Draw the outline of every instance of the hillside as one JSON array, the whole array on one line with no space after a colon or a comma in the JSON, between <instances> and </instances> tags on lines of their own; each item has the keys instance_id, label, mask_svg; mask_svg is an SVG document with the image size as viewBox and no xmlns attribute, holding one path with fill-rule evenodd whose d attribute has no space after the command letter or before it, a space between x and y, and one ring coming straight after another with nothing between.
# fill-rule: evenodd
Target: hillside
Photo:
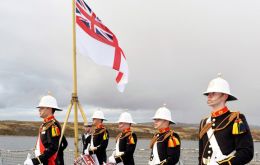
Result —
<instances>
[{"instance_id":1,"label":"hillside","mask_svg":"<svg viewBox=\"0 0 260 165\"><path fill-rule=\"evenodd\" d=\"M42 122L23 121L0 121L0 135L24 136L37 136L39 128ZM178 123L177 125L173 126L173 129L179 134L182 139L192 140L196 140L198 135L198 125L192 124L188 124ZM139 138L151 138L155 132L153 128L152 123L146 123L142 124L137 124L133 126L133 129L136 133ZM117 125L118 124L105 123L106 126L109 132L111 137L115 137L119 132ZM65 133L65 135L69 137L73 137L74 135L73 127L73 123L68 122ZM253 127L251 131L254 139L255 140L259 141L260 139L260 129L256 127ZM83 123L79 123L79 133L83 132Z\"/></svg>"}]
</instances>

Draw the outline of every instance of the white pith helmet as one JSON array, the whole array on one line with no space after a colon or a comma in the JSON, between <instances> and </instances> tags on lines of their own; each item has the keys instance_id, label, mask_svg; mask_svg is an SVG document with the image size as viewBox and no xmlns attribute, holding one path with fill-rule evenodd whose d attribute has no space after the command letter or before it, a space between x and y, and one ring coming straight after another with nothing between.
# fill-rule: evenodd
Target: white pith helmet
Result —
<instances>
[{"instance_id":1,"label":"white pith helmet","mask_svg":"<svg viewBox=\"0 0 260 165\"><path fill-rule=\"evenodd\" d=\"M127 123L136 124L133 120L131 114L127 112L125 112L121 113L121 114L118 121L117 122L117 123L124 122L122 123Z\"/></svg>"},{"instance_id":2,"label":"white pith helmet","mask_svg":"<svg viewBox=\"0 0 260 165\"><path fill-rule=\"evenodd\" d=\"M210 93L215 92L217 92L227 94L229 95L229 98L228 96L227 101L230 101L237 100L237 98L231 94L230 89L229 83L221 77L223 75L220 73L218 73L218 77L210 81L209 85L208 86L207 91L202 94L207 95Z\"/></svg>"},{"instance_id":3,"label":"white pith helmet","mask_svg":"<svg viewBox=\"0 0 260 165\"><path fill-rule=\"evenodd\" d=\"M104 113L102 111L98 110L99 111L95 111L92 117L92 119L99 119L106 120L104 116Z\"/></svg>"},{"instance_id":4,"label":"white pith helmet","mask_svg":"<svg viewBox=\"0 0 260 165\"><path fill-rule=\"evenodd\" d=\"M57 102L55 98L49 94L47 95L42 97L40 101L38 106L36 107L38 108L45 107L52 108L58 111L62 111L62 109L58 107Z\"/></svg>"},{"instance_id":5,"label":"white pith helmet","mask_svg":"<svg viewBox=\"0 0 260 165\"><path fill-rule=\"evenodd\" d=\"M153 118L151 119L161 119L166 120L171 122L169 123L175 124L175 123L172 119L170 110L169 109L165 107L165 104L164 106L159 108L156 112Z\"/></svg>"}]
</instances>

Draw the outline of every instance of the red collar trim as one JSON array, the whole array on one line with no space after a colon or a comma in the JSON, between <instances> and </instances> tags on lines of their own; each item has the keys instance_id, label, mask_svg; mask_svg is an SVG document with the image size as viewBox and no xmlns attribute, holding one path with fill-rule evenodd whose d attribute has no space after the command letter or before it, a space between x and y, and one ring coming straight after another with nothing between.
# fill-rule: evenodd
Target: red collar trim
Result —
<instances>
[{"instance_id":1,"label":"red collar trim","mask_svg":"<svg viewBox=\"0 0 260 165\"><path fill-rule=\"evenodd\" d=\"M228 112L229 111L227 107L225 107L221 109L211 113L211 117L217 117L222 115Z\"/></svg>"},{"instance_id":2,"label":"red collar trim","mask_svg":"<svg viewBox=\"0 0 260 165\"><path fill-rule=\"evenodd\" d=\"M160 129L159 128L159 133L164 133L170 130L170 128L168 127Z\"/></svg>"},{"instance_id":3,"label":"red collar trim","mask_svg":"<svg viewBox=\"0 0 260 165\"><path fill-rule=\"evenodd\" d=\"M130 127L125 129L121 132L123 133L126 133L131 131L131 128Z\"/></svg>"},{"instance_id":4,"label":"red collar trim","mask_svg":"<svg viewBox=\"0 0 260 165\"><path fill-rule=\"evenodd\" d=\"M104 128L104 125L102 123L96 126L97 129L102 128Z\"/></svg>"},{"instance_id":5,"label":"red collar trim","mask_svg":"<svg viewBox=\"0 0 260 165\"><path fill-rule=\"evenodd\" d=\"M49 116L51 117L44 118L44 122L48 122L53 119L55 119L54 116Z\"/></svg>"}]
</instances>

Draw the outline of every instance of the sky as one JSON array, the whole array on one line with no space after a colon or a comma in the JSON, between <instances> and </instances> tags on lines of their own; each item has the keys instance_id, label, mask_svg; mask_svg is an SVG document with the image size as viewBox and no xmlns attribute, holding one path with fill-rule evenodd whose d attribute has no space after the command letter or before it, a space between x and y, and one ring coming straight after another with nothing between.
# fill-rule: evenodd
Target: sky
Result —
<instances>
[{"instance_id":1,"label":"sky","mask_svg":"<svg viewBox=\"0 0 260 165\"><path fill-rule=\"evenodd\" d=\"M210 80L217 77L217 73L221 72L223 76L230 84L232 94L240 99L237 101L228 103L228 107L232 110L244 113L250 125L260 125L259 121L260 75L259 55L260 31L260 1L256 0L245 1L241 0L220 0L216 1L206 0L165 0L161 1L151 0L88 0L88 4L105 25L117 36L120 45L126 56L129 68L129 82L124 93L118 92L115 82L115 72L111 69L97 65L87 57L77 54L78 97L83 106L89 120L94 111L103 110L109 122L116 122L121 112L129 111L136 122L150 122L156 110L164 104L171 110L173 120L177 122L198 124L202 118L207 117L210 113L211 109L207 106L206 99L202 94L206 89ZM59 120L63 121L70 102L73 85L72 78L72 16L71 1L57 0L0 1L0 120L24 120L37 121L41 120L38 114L37 106L41 97L46 95L49 90L64 110L55 114ZM70 114L70 121L73 121L73 114Z\"/></svg>"}]
</instances>

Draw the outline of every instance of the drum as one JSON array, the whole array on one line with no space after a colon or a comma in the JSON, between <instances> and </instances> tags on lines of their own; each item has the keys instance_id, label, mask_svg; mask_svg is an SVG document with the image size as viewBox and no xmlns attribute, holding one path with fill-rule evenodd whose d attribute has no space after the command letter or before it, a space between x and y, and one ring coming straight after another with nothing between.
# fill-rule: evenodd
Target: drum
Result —
<instances>
[{"instance_id":1,"label":"drum","mask_svg":"<svg viewBox=\"0 0 260 165\"><path fill-rule=\"evenodd\" d=\"M89 155L83 155L79 156L75 161L74 159L74 165L95 165L93 158Z\"/></svg>"}]
</instances>

